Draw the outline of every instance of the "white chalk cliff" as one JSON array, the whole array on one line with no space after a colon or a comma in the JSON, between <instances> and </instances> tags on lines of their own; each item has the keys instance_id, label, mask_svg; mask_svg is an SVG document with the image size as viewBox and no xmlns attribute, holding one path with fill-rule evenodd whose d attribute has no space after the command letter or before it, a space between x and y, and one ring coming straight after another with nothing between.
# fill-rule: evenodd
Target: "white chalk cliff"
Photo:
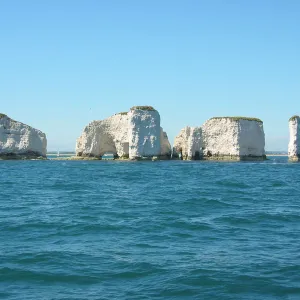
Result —
<instances>
[{"instance_id":1,"label":"white chalk cliff","mask_svg":"<svg viewBox=\"0 0 300 300\"><path fill-rule=\"evenodd\" d=\"M230 159L234 160L253 159L265 159L265 139L262 121L257 119L241 117L220 117L210 119L204 123L201 127L187 127L181 130L178 136L176 137L174 145L175 154L176 156L181 149L183 159L197 159L198 157L204 159Z\"/></svg>"},{"instance_id":2,"label":"white chalk cliff","mask_svg":"<svg viewBox=\"0 0 300 300\"><path fill-rule=\"evenodd\" d=\"M81 136L77 139L76 146L76 156L101 156L107 152L111 152L117 154L121 157L128 155L129 148L128 137L128 129L127 131L128 117L126 112L121 114L117 114L108 118L104 120L98 121L94 121L90 123L85 127L83 132Z\"/></svg>"},{"instance_id":3,"label":"white chalk cliff","mask_svg":"<svg viewBox=\"0 0 300 300\"><path fill-rule=\"evenodd\" d=\"M171 155L171 146L166 132L164 132L162 126L160 129L160 155L163 156L170 157Z\"/></svg>"},{"instance_id":4,"label":"white chalk cliff","mask_svg":"<svg viewBox=\"0 0 300 300\"><path fill-rule=\"evenodd\" d=\"M163 156L167 157L171 155L171 147L166 134L160 126L160 116L158 112L151 107L132 107L129 112L120 113L101 121L94 121L85 127L81 136L77 139L76 148L76 156L91 156L100 157L106 153L114 153L115 156L133 159L143 157Z\"/></svg>"},{"instance_id":5,"label":"white chalk cliff","mask_svg":"<svg viewBox=\"0 0 300 300\"><path fill-rule=\"evenodd\" d=\"M129 157L132 158L147 156L155 156L160 155L161 151L160 150L161 143L160 142L161 133L160 124L160 117L159 113L155 110L131 109L128 115L128 119L129 123L128 126L129 148Z\"/></svg>"},{"instance_id":6,"label":"white chalk cliff","mask_svg":"<svg viewBox=\"0 0 300 300\"><path fill-rule=\"evenodd\" d=\"M8 157L15 158L23 158L46 157L47 146L47 142L46 135L40 131L27 125L17 121L13 120L4 114L0 114L0 158Z\"/></svg>"},{"instance_id":7,"label":"white chalk cliff","mask_svg":"<svg viewBox=\"0 0 300 300\"><path fill-rule=\"evenodd\" d=\"M300 159L300 117L298 116L294 116L290 118L289 123L289 128L290 138L288 148L288 152L289 160L294 161L299 161Z\"/></svg>"},{"instance_id":8,"label":"white chalk cliff","mask_svg":"<svg viewBox=\"0 0 300 300\"><path fill-rule=\"evenodd\" d=\"M186 160L197 159L201 157L202 155L203 140L202 139L202 131L201 127L191 127L187 126L181 130L179 134L175 139L174 145L173 148L173 152L174 158L178 156L180 154L182 158Z\"/></svg>"}]
</instances>

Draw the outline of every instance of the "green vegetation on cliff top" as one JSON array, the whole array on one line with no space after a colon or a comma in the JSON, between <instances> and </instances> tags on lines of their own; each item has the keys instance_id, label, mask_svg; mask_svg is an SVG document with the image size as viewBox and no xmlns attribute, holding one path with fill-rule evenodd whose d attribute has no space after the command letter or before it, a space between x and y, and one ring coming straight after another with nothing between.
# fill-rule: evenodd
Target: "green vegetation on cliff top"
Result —
<instances>
[{"instance_id":1,"label":"green vegetation on cliff top","mask_svg":"<svg viewBox=\"0 0 300 300\"><path fill-rule=\"evenodd\" d=\"M300 118L298 115L296 115L292 116L289 120L290 121L294 120L298 118Z\"/></svg>"},{"instance_id":2,"label":"green vegetation on cliff top","mask_svg":"<svg viewBox=\"0 0 300 300\"><path fill-rule=\"evenodd\" d=\"M144 110L153 111L157 111L151 106L133 106L132 108L131 106L131 110Z\"/></svg>"},{"instance_id":3,"label":"green vegetation on cliff top","mask_svg":"<svg viewBox=\"0 0 300 300\"><path fill-rule=\"evenodd\" d=\"M7 116L7 115L0 113L0 119Z\"/></svg>"},{"instance_id":4,"label":"green vegetation on cliff top","mask_svg":"<svg viewBox=\"0 0 300 300\"><path fill-rule=\"evenodd\" d=\"M263 123L263 121L257 118L248 117L238 116L235 116L231 117L214 117L209 120L216 119L230 119L234 121L244 120L253 121L259 122Z\"/></svg>"}]
</instances>

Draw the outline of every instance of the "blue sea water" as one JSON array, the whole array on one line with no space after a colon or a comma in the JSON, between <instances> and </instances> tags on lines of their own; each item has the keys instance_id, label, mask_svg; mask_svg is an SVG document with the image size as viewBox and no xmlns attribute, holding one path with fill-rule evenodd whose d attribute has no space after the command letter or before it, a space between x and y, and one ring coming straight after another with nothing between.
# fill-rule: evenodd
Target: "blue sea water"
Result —
<instances>
[{"instance_id":1,"label":"blue sea water","mask_svg":"<svg viewBox=\"0 0 300 300\"><path fill-rule=\"evenodd\" d=\"M269 161L240 163L185 161L140 162L96 161L0 161L0 299L242 299L300 299L300 164L287 162L287 157L271 157Z\"/></svg>"}]
</instances>

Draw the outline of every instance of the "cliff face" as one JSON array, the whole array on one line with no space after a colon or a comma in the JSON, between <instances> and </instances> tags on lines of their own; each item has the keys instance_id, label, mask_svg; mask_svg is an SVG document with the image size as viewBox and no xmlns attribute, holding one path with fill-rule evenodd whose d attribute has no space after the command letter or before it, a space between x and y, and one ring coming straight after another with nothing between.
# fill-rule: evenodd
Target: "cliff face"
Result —
<instances>
[{"instance_id":1,"label":"cliff face","mask_svg":"<svg viewBox=\"0 0 300 300\"><path fill-rule=\"evenodd\" d=\"M5 158L33 158L42 156L46 158L46 154L47 142L46 135L40 131L20 122L11 119L5 115L0 114L0 157Z\"/></svg>"},{"instance_id":2,"label":"cliff face","mask_svg":"<svg viewBox=\"0 0 300 300\"><path fill-rule=\"evenodd\" d=\"M87 126L78 140L76 144L76 156L101 156L107 152L112 152L117 156L132 159L142 157L149 157L165 155L170 155L171 149L167 136L160 127L160 117L157 111L150 107L134 107L127 113L117 114L102 121L94 121Z\"/></svg>"},{"instance_id":3,"label":"cliff face","mask_svg":"<svg viewBox=\"0 0 300 300\"><path fill-rule=\"evenodd\" d=\"M77 139L76 146L76 156L101 156L107 152L112 152L119 155L120 157L128 155L129 150L127 129L128 125L128 118L127 114L117 114L101 121L94 121L89 124L85 127L83 132L81 136Z\"/></svg>"},{"instance_id":4,"label":"cliff face","mask_svg":"<svg viewBox=\"0 0 300 300\"><path fill-rule=\"evenodd\" d=\"M203 155L202 151L203 143L202 135L202 131L201 127L191 127L187 126L181 130L179 134L175 139L173 150L173 158L177 158L180 154L182 159L187 160L196 159L200 159Z\"/></svg>"},{"instance_id":5,"label":"cliff face","mask_svg":"<svg viewBox=\"0 0 300 300\"><path fill-rule=\"evenodd\" d=\"M129 140L129 158L144 157L148 157L160 155L160 133L160 117L158 112L154 110L150 111L138 109L131 109L129 113L129 126L128 130Z\"/></svg>"},{"instance_id":6,"label":"cliff face","mask_svg":"<svg viewBox=\"0 0 300 300\"><path fill-rule=\"evenodd\" d=\"M227 117L223 117L219 118L213 118L207 121L200 127L191 128L186 126L175 139L174 148L177 153L181 147L183 159L198 159L196 158L211 159L239 160L248 159L265 159L265 152L264 148L265 144L265 140L263 128L263 124L259 119Z\"/></svg>"},{"instance_id":7,"label":"cliff face","mask_svg":"<svg viewBox=\"0 0 300 300\"><path fill-rule=\"evenodd\" d=\"M289 121L289 126L290 138L288 148L288 152L289 160L294 161L299 161L300 159L300 117L298 116L293 116Z\"/></svg>"},{"instance_id":8,"label":"cliff face","mask_svg":"<svg viewBox=\"0 0 300 300\"><path fill-rule=\"evenodd\" d=\"M172 153L172 151L170 143L166 132L164 132L162 126L160 129L160 155L166 157L170 157Z\"/></svg>"},{"instance_id":9,"label":"cliff face","mask_svg":"<svg viewBox=\"0 0 300 300\"><path fill-rule=\"evenodd\" d=\"M262 122L258 120L253 120L245 118L232 118L213 118L205 122L202 127L204 140L204 157L208 158L225 159L240 159L255 158L259 159L264 157L265 153L264 146L265 148L265 139Z\"/></svg>"},{"instance_id":10,"label":"cliff face","mask_svg":"<svg viewBox=\"0 0 300 300\"><path fill-rule=\"evenodd\" d=\"M248 156L253 157L263 157L265 160L265 136L262 122L255 121L251 120L238 120L239 126L238 144L239 146L239 156L244 157Z\"/></svg>"}]
</instances>

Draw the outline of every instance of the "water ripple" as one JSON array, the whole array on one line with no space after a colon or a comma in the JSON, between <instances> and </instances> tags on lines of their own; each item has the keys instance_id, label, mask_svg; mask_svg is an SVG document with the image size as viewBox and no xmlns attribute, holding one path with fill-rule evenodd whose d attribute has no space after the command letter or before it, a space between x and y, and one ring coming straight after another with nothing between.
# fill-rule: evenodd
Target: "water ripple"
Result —
<instances>
[{"instance_id":1,"label":"water ripple","mask_svg":"<svg viewBox=\"0 0 300 300\"><path fill-rule=\"evenodd\" d=\"M287 163L287 159L278 157L266 162L141 162L58 161L0 161L0 299L191 299L236 299L247 300L300 299L300 256L299 251L300 229L300 164Z\"/></svg>"}]
</instances>

